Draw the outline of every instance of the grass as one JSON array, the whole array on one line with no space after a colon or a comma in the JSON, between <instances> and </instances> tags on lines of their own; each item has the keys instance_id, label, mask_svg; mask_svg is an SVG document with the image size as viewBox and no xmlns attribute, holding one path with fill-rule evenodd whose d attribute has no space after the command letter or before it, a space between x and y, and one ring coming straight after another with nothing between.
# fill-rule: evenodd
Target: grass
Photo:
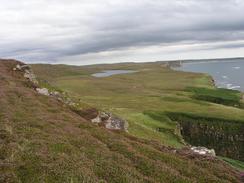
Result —
<instances>
[{"instance_id":1,"label":"grass","mask_svg":"<svg viewBox=\"0 0 244 183\"><path fill-rule=\"evenodd\" d=\"M6 63L0 62L0 76L4 76L14 85L0 81L1 88L0 93L0 138L1 142L0 149L1 154L0 163L0 182L50 182L54 183L59 182L120 182L128 183L133 182L201 182L240 182L238 172L219 160L204 159L197 157L192 158L180 153L174 153L171 149L164 146L157 141L145 140L153 137L153 133L146 137L146 139L141 139L124 132L114 132L92 124L84 119L56 100L55 99L37 94L33 89L27 87L22 83L26 82L20 72L11 74L12 69L17 63L13 61ZM131 112L131 118L151 120L148 116L138 110L125 108L116 108L117 113ZM173 129L174 124L161 122L156 119L144 132L150 132L159 125L161 124L161 128ZM140 128L136 129L141 133ZM165 138L161 138L167 143ZM129 105L133 106L134 102Z\"/></svg>"},{"instance_id":2,"label":"grass","mask_svg":"<svg viewBox=\"0 0 244 183\"><path fill-rule=\"evenodd\" d=\"M102 65L78 67L70 66L62 66L36 65L31 66L40 78L44 78L54 86L63 90L82 102L99 109L112 112L120 116L129 122L129 132L133 135L147 139L157 140L167 145L178 147L182 146L181 140L174 133L177 124L168 121L166 115L164 120L159 121L151 118L144 114L144 111L160 111L181 112L190 113L202 116L220 118L232 120L244 120L244 115L243 110L232 107L216 104L208 100L201 100L197 97L202 96L220 97L236 104L241 94L234 91L214 89L211 77L205 74L199 74L174 71L159 62L157 63L151 63L135 64L131 63L121 64ZM113 69L126 69L135 70L140 71L132 74L116 75L104 78L95 78L89 74ZM50 73L54 69L55 76L50 76L42 71L48 68ZM72 70L76 70L76 74L70 74Z\"/></svg>"},{"instance_id":3,"label":"grass","mask_svg":"<svg viewBox=\"0 0 244 183\"><path fill-rule=\"evenodd\" d=\"M241 100L242 95L241 92L234 90L223 89L217 88L213 89L205 88L188 88L188 90L194 93L194 95L193 97L197 99L211 102L224 105L238 107L243 107L243 103L242 105Z\"/></svg>"},{"instance_id":4,"label":"grass","mask_svg":"<svg viewBox=\"0 0 244 183\"><path fill-rule=\"evenodd\" d=\"M241 171L244 171L244 162L236 160L234 160L229 158L223 157L218 157L221 159L232 165L234 167Z\"/></svg>"}]
</instances>

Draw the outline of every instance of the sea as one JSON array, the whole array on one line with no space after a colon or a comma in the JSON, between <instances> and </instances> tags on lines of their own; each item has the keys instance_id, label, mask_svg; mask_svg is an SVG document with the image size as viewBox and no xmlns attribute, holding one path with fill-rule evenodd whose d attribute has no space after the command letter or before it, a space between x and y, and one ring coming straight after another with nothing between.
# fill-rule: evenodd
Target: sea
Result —
<instances>
[{"instance_id":1,"label":"sea","mask_svg":"<svg viewBox=\"0 0 244 183\"><path fill-rule=\"evenodd\" d=\"M216 86L220 88L225 88L229 89L238 90L244 92L244 58L242 59L225 59L206 61L194 61L183 62L180 66L175 69L188 72L205 73L206 73L212 76L215 81Z\"/></svg>"}]
</instances>

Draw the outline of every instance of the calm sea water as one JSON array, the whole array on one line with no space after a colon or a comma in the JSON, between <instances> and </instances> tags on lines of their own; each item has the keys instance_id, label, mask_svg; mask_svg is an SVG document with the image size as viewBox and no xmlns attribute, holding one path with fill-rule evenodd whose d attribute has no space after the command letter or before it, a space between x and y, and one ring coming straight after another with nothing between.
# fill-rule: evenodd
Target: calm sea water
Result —
<instances>
[{"instance_id":1,"label":"calm sea water","mask_svg":"<svg viewBox=\"0 0 244 183\"><path fill-rule=\"evenodd\" d=\"M181 67L177 68L177 70L187 71L201 73L207 73L211 75L214 79L217 87L224 88L233 89L237 90L244 91L244 59L237 59L239 60L235 60L223 61L223 60L212 62L199 62L183 63Z\"/></svg>"},{"instance_id":2,"label":"calm sea water","mask_svg":"<svg viewBox=\"0 0 244 183\"><path fill-rule=\"evenodd\" d=\"M91 76L98 77L106 77L119 74L123 74L134 73L138 71L128 70L106 70L100 73L91 74L93 75Z\"/></svg>"}]
</instances>

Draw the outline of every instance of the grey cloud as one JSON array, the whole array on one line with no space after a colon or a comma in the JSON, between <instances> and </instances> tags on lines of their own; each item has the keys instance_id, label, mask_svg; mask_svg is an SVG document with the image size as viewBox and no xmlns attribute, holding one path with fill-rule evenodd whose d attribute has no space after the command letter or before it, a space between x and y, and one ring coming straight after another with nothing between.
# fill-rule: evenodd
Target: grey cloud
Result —
<instances>
[{"instance_id":1,"label":"grey cloud","mask_svg":"<svg viewBox=\"0 0 244 183\"><path fill-rule=\"evenodd\" d=\"M209 43L244 40L244 2L239 0L178 0L174 1L166 0L138 0L134 1L124 0L107 0L103 1L93 0L87 0L81 1L75 0L71 3L67 0L60 1L56 0L41 0L37 2L33 0L19 1L16 0L8 1L3 0L0 9L0 20L1 24L0 37L2 41L0 44L0 57L14 57L26 59L32 61L48 60L53 62L58 59L63 57L108 51L126 49L156 45L168 45L186 43L205 43ZM231 45L226 44L221 47L230 48L244 47L241 44ZM212 49L217 49L220 47L212 47Z\"/></svg>"}]
</instances>

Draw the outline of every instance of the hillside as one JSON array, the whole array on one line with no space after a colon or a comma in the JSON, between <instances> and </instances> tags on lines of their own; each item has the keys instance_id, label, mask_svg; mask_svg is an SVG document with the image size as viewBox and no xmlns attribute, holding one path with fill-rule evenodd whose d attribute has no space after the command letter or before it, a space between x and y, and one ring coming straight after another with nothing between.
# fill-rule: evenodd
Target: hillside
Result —
<instances>
[{"instance_id":1,"label":"hillside","mask_svg":"<svg viewBox=\"0 0 244 183\"><path fill-rule=\"evenodd\" d=\"M240 177L240 173L222 161L212 157L199 156L192 153L186 149L178 150L172 148L166 147L155 141L140 139L121 131L112 131L96 125L92 124L74 112L68 107L54 98L38 94L33 88L32 84L24 78L22 72L12 71L18 62L11 60L0 60L0 124L1 129L0 134L1 145L0 150L0 182L121 182L222 182L241 182Z\"/></svg>"},{"instance_id":2,"label":"hillside","mask_svg":"<svg viewBox=\"0 0 244 183\"><path fill-rule=\"evenodd\" d=\"M161 62L153 63L137 63L111 64L84 66L83 67L59 65L33 65L32 67L44 84L48 83L68 93L74 98L88 105L99 109L103 111L108 111L113 113L128 121L129 125L128 131L132 135L149 140L156 140L165 145L173 147L180 148L185 146L182 136L186 142L196 146L204 146L215 149L217 155L239 160L244 161L244 142L243 144L244 125L243 94L237 91L222 89L216 89L211 77L205 74L200 74L175 71L169 68L168 65ZM129 74L114 75L109 77L93 77L92 74L101 72L108 70L132 70L137 72ZM85 104L82 108L86 108Z\"/></svg>"}]
</instances>

